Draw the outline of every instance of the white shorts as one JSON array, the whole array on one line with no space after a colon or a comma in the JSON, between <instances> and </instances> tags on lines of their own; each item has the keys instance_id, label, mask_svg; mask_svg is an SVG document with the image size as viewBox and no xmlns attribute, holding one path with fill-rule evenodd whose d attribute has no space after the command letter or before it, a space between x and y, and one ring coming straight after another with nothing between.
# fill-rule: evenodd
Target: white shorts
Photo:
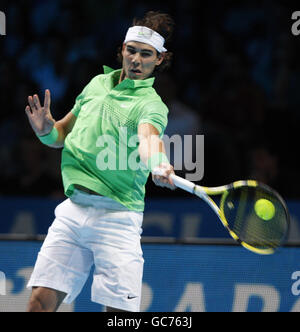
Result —
<instances>
[{"instance_id":1,"label":"white shorts","mask_svg":"<svg viewBox=\"0 0 300 332\"><path fill-rule=\"evenodd\" d=\"M129 311L138 312L140 307L143 267L144 263L140 241L141 237L143 213L128 210L124 206L109 198L85 193L75 189L74 195L57 206L55 210L55 219L49 230L38 256L35 266L27 287L46 287L61 291L67 294L64 300L65 303L71 303L81 291L90 273L91 266L95 264L91 295L91 300L102 305Z\"/></svg>"}]
</instances>

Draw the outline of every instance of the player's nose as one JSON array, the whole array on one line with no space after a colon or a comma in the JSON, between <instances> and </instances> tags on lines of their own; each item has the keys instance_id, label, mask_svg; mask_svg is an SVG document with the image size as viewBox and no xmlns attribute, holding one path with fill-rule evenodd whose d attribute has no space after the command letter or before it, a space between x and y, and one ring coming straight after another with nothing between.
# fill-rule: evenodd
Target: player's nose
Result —
<instances>
[{"instance_id":1,"label":"player's nose","mask_svg":"<svg viewBox=\"0 0 300 332\"><path fill-rule=\"evenodd\" d=\"M132 64L136 66L140 64L140 55L138 52L133 56L132 60Z\"/></svg>"}]
</instances>

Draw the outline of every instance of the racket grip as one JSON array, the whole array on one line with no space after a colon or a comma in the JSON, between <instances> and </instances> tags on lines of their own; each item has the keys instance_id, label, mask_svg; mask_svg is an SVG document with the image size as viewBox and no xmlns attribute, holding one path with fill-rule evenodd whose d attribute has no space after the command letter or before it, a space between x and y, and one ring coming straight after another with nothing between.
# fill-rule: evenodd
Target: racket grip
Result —
<instances>
[{"instance_id":1,"label":"racket grip","mask_svg":"<svg viewBox=\"0 0 300 332\"><path fill-rule=\"evenodd\" d=\"M176 174L171 174L170 176L173 181L173 182L175 186L180 188L188 192L193 193L194 193L194 190L195 184L190 181L189 181L185 179L175 175Z\"/></svg>"},{"instance_id":2,"label":"racket grip","mask_svg":"<svg viewBox=\"0 0 300 332\"><path fill-rule=\"evenodd\" d=\"M195 184L190 181L187 180L174 174L171 174L170 177L172 179L175 186L184 190L191 193L194 193ZM164 174L163 170L158 167L157 167L153 169L152 174L155 175L164 176Z\"/></svg>"}]
</instances>

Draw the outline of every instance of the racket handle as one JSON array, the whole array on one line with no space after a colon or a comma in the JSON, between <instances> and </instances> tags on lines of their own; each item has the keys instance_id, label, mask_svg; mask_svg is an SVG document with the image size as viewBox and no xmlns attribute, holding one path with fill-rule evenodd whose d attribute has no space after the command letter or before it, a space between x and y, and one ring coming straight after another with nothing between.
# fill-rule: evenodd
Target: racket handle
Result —
<instances>
[{"instance_id":1,"label":"racket handle","mask_svg":"<svg viewBox=\"0 0 300 332\"><path fill-rule=\"evenodd\" d=\"M194 190L195 184L190 181L189 181L174 174L171 174L170 177L172 179L175 186L180 188L188 192L193 193L194 193Z\"/></svg>"},{"instance_id":2,"label":"racket handle","mask_svg":"<svg viewBox=\"0 0 300 332\"><path fill-rule=\"evenodd\" d=\"M172 179L175 186L184 190L191 193L194 193L195 184L190 181L187 180L174 174L171 174L170 177ZM152 174L155 175L163 176L164 173L163 170L158 167L157 167L153 169Z\"/></svg>"}]
</instances>

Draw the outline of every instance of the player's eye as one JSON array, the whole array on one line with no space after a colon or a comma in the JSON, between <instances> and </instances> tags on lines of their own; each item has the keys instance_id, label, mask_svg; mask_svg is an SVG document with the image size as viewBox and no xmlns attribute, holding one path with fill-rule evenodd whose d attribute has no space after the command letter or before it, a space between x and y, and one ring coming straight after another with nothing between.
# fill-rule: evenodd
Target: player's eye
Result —
<instances>
[{"instance_id":1,"label":"player's eye","mask_svg":"<svg viewBox=\"0 0 300 332\"><path fill-rule=\"evenodd\" d=\"M133 48L129 47L127 47L127 51L131 54L135 54L136 52L137 51Z\"/></svg>"},{"instance_id":2,"label":"player's eye","mask_svg":"<svg viewBox=\"0 0 300 332\"><path fill-rule=\"evenodd\" d=\"M143 57L149 57L153 54L152 53L146 52L142 52L141 55Z\"/></svg>"}]
</instances>

